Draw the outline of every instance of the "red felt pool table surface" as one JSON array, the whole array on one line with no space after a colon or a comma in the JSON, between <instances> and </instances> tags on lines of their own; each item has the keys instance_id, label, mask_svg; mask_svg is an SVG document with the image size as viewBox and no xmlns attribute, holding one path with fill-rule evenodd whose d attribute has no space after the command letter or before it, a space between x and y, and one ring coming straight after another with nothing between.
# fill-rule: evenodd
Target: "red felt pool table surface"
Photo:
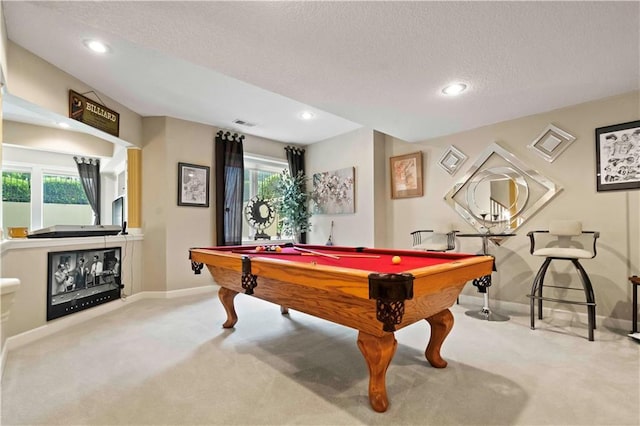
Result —
<instances>
[{"instance_id":1,"label":"red felt pool table surface","mask_svg":"<svg viewBox=\"0 0 640 426\"><path fill-rule=\"evenodd\" d=\"M327 266L353 269L390 274L407 272L412 270L476 256L473 254L430 252L411 250L399 250L330 246L306 245L280 246L273 245L212 247L211 250L224 251L244 255L254 258L259 257L271 259L277 259L288 262L314 263ZM400 257L400 264L394 264L391 259L396 256ZM256 250L257 247L269 247L270 250ZM276 247L280 247L280 252L272 250Z\"/></svg>"},{"instance_id":2,"label":"red felt pool table surface","mask_svg":"<svg viewBox=\"0 0 640 426\"><path fill-rule=\"evenodd\" d=\"M257 249L258 245L197 248L191 249L189 254L194 272L198 274L205 264L219 287L218 296L227 314L223 328L233 328L238 320L233 301L237 295L243 293L280 305L282 314L287 314L290 308L359 330L357 343L369 368L369 398L372 408L379 412L386 411L388 404L385 381L386 372L397 346L393 331L425 319L431 326L431 336L424 355L433 367L442 368L448 364L440 355L441 346L453 326L453 317L448 308L452 306L467 281L483 277L490 277L493 265L493 257L468 254L332 246L292 245L282 247L280 252ZM400 256L400 264L392 263L393 256Z\"/></svg>"}]
</instances>

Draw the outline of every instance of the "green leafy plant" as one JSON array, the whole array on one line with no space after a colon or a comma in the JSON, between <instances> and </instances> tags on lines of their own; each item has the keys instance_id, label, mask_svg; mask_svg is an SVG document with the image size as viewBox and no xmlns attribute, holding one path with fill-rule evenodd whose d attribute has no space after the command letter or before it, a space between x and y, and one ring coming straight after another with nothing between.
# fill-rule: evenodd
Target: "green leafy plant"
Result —
<instances>
[{"instance_id":1,"label":"green leafy plant","mask_svg":"<svg viewBox=\"0 0 640 426\"><path fill-rule=\"evenodd\" d=\"M274 199L278 197L278 185L281 178L281 174L272 174L261 181L259 185L258 195L265 199Z\"/></svg>"},{"instance_id":2,"label":"green leafy plant","mask_svg":"<svg viewBox=\"0 0 640 426\"><path fill-rule=\"evenodd\" d=\"M310 194L305 191L307 177L302 173L292 177L287 169L283 170L277 183L277 188L280 196L277 207L283 232L292 235L296 240L302 232L308 232L311 228L310 219L312 214L308 206L308 202L310 198Z\"/></svg>"},{"instance_id":3,"label":"green leafy plant","mask_svg":"<svg viewBox=\"0 0 640 426\"><path fill-rule=\"evenodd\" d=\"M44 203L63 204L89 204L81 182L78 178L54 176L44 176L43 183L43 199Z\"/></svg>"},{"instance_id":4,"label":"green leafy plant","mask_svg":"<svg viewBox=\"0 0 640 426\"><path fill-rule=\"evenodd\" d=\"M31 189L30 174L26 173L12 172L2 172L2 186L3 191L2 198L4 202L30 202L30 195Z\"/></svg>"}]
</instances>

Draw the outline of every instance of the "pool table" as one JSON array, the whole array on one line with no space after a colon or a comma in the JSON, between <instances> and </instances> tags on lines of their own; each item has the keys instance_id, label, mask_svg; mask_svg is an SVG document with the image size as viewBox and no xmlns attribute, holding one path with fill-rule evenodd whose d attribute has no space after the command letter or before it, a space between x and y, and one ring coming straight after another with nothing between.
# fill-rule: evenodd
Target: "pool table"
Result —
<instances>
[{"instance_id":1,"label":"pool table","mask_svg":"<svg viewBox=\"0 0 640 426\"><path fill-rule=\"evenodd\" d=\"M436 368L444 368L448 363L440 356L440 348L453 325L453 316L448 308L453 304L467 281L482 277L490 277L493 265L493 257L470 254L350 247L288 244L284 247L252 245L200 248L190 249L190 259L194 273L200 273L205 264L220 288L218 296L227 314L227 319L223 327L232 329L238 320L233 301L238 293L244 293L280 305L283 315L290 308L359 330L357 344L364 357L369 370L369 398L372 408L379 412L387 411L388 403L385 381L386 371L395 353L397 344L394 331L424 319L431 325L431 336L425 352L427 361ZM396 255L401 262L394 263Z\"/></svg>"}]
</instances>

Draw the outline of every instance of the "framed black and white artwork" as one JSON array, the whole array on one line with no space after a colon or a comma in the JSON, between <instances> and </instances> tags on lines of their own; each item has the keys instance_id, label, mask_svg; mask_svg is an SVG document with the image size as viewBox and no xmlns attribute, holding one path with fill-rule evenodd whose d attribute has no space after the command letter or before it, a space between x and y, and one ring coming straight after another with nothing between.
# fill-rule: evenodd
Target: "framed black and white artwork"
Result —
<instances>
[{"instance_id":1,"label":"framed black and white artwork","mask_svg":"<svg viewBox=\"0 0 640 426\"><path fill-rule=\"evenodd\" d=\"M640 188L640 120L603 127L596 128L595 132L596 148L596 165L597 191L622 190L636 189Z\"/></svg>"},{"instance_id":2,"label":"framed black and white artwork","mask_svg":"<svg viewBox=\"0 0 640 426\"><path fill-rule=\"evenodd\" d=\"M199 165L179 162L178 165L178 206L209 207L209 180L210 167Z\"/></svg>"}]
</instances>

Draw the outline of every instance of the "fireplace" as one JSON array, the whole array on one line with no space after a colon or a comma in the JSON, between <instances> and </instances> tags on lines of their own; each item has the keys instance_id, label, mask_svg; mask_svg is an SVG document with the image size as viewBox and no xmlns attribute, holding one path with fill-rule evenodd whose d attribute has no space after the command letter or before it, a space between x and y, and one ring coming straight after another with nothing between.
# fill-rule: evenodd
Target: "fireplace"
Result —
<instances>
[{"instance_id":1,"label":"fireplace","mask_svg":"<svg viewBox=\"0 0 640 426\"><path fill-rule=\"evenodd\" d=\"M103 304L120 298L122 289L120 272L121 264L121 247L116 247L54 252L48 253L47 321Z\"/></svg>"}]
</instances>

